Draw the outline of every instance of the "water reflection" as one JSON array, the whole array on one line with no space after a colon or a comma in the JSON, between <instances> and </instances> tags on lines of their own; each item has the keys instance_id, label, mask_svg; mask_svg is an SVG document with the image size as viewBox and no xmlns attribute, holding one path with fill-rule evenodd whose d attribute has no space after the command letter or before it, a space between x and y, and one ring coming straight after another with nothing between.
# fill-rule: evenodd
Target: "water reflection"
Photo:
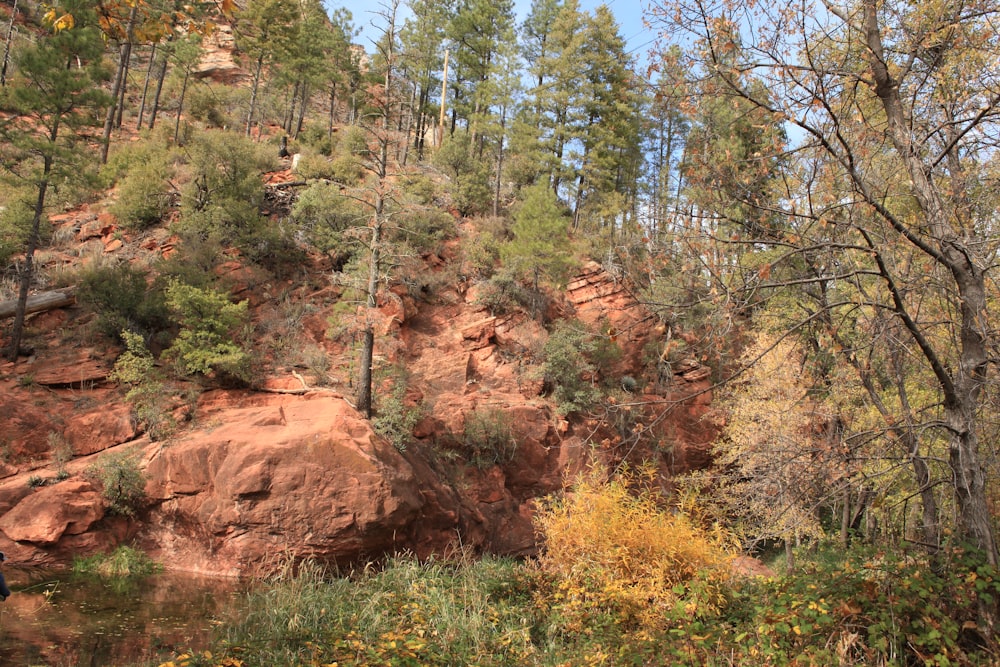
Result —
<instances>
[{"instance_id":1,"label":"water reflection","mask_svg":"<svg viewBox=\"0 0 1000 667\"><path fill-rule=\"evenodd\" d=\"M238 581L172 573L165 573L128 581L109 581L62 572L30 572L4 568L13 595L5 602L0 602L0 665L15 667L42 665L50 667L103 667L140 664L168 659L171 651L204 648L208 645L217 622L242 604L244 588Z\"/></svg>"}]
</instances>

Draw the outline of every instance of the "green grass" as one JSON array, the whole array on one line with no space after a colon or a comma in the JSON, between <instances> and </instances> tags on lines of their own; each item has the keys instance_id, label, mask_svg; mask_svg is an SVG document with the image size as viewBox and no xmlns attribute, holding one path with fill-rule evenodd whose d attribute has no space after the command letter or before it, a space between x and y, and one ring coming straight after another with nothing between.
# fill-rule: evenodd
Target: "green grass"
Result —
<instances>
[{"instance_id":1,"label":"green grass","mask_svg":"<svg viewBox=\"0 0 1000 667\"><path fill-rule=\"evenodd\" d=\"M126 545L121 545L109 554L99 554L85 558L77 558L73 564L73 572L80 574L93 574L107 578L122 578L146 576L160 571L161 567L140 550Z\"/></svg>"},{"instance_id":2,"label":"green grass","mask_svg":"<svg viewBox=\"0 0 1000 667\"><path fill-rule=\"evenodd\" d=\"M530 664L535 651L531 638L531 591L524 583L523 568L515 562L490 558L452 563L437 561L422 564L410 559L396 557L378 569L372 568L349 577L334 577L313 563L300 564L295 573L290 565L251 597L250 614L229 626L222 643L228 656L246 659L247 664L313 665L317 664L468 665Z\"/></svg>"},{"instance_id":3,"label":"green grass","mask_svg":"<svg viewBox=\"0 0 1000 667\"><path fill-rule=\"evenodd\" d=\"M289 564L250 594L249 613L223 626L216 644L208 651L178 655L173 664L191 667L314 666L438 666L721 665L994 665L995 642L977 646L972 632L978 603L1000 600L1000 582L992 569L977 564L961 551L950 551L932 568L925 558L867 547L847 551L832 548L798 555L800 567L793 576L733 581L726 606L710 618L683 618L661 633L609 622L569 632L557 614L571 600L550 597L559 590L535 564L487 557L421 563L411 558L396 558L348 576L336 576L313 563Z\"/></svg>"}]
</instances>

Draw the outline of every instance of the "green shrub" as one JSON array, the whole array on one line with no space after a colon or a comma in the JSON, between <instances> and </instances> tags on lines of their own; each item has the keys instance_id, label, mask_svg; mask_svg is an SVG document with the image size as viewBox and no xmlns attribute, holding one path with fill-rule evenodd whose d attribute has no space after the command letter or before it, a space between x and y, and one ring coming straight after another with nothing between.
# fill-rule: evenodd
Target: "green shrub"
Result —
<instances>
[{"instance_id":1,"label":"green shrub","mask_svg":"<svg viewBox=\"0 0 1000 667\"><path fill-rule=\"evenodd\" d=\"M181 205L182 216L174 229L188 239L198 237L216 239L223 245L235 245L250 260L282 276L290 267L300 266L305 255L294 241L293 230L265 219L261 213L264 191L261 173L277 167L276 153L240 135L228 132L204 132L197 135L186 152L189 180L182 190Z\"/></svg>"},{"instance_id":2,"label":"green shrub","mask_svg":"<svg viewBox=\"0 0 1000 667\"><path fill-rule=\"evenodd\" d=\"M482 161L473 158L470 144L471 140L467 132L459 132L448 139L433 157L433 163L450 177L448 189L454 206L464 216L482 214L491 208L494 195L491 180L492 167Z\"/></svg>"},{"instance_id":3,"label":"green shrub","mask_svg":"<svg viewBox=\"0 0 1000 667\"><path fill-rule=\"evenodd\" d=\"M346 230L366 224L366 213L357 203L341 194L338 186L332 183L314 182L302 191L292 209L292 221L306 233L306 237L312 245L322 252L338 257L341 263L354 252L354 248L345 236Z\"/></svg>"},{"instance_id":4,"label":"green shrub","mask_svg":"<svg viewBox=\"0 0 1000 667\"><path fill-rule=\"evenodd\" d=\"M364 166L360 159L352 154L341 153L335 155L329 163L328 175L330 179L342 185L350 187L358 185L361 181L364 175Z\"/></svg>"},{"instance_id":5,"label":"green shrub","mask_svg":"<svg viewBox=\"0 0 1000 667\"><path fill-rule=\"evenodd\" d=\"M601 392L598 386L597 367L587 356L594 350L594 337L578 322L561 321L556 326L546 342L543 351L544 360L542 366L545 383L551 387L560 413L565 414L589 409L600 399Z\"/></svg>"},{"instance_id":6,"label":"green shrub","mask_svg":"<svg viewBox=\"0 0 1000 667\"><path fill-rule=\"evenodd\" d=\"M487 308L493 316L508 314L520 309L533 310L537 303L536 294L524 287L514 272L504 269L491 276L489 280L480 284L475 304Z\"/></svg>"},{"instance_id":7,"label":"green shrub","mask_svg":"<svg viewBox=\"0 0 1000 667\"><path fill-rule=\"evenodd\" d=\"M501 241L489 231L470 235L463 240L462 247L462 265L464 273L472 278L487 279L493 276L501 256Z\"/></svg>"},{"instance_id":8,"label":"green shrub","mask_svg":"<svg viewBox=\"0 0 1000 667\"><path fill-rule=\"evenodd\" d=\"M394 239L407 244L419 253L439 252L444 241L454 238L458 231L453 217L444 211L426 208L410 208L398 215L399 226L393 235Z\"/></svg>"},{"instance_id":9,"label":"green shrub","mask_svg":"<svg viewBox=\"0 0 1000 667\"><path fill-rule=\"evenodd\" d=\"M141 163L132 168L119 183L118 198L109 210L126 228L140 230L151 227L161 222L172 209L174 202L174 194L168 180L169 174L166 160L160 162L150 161Z\"/></svg>"},{"instance_id":10,"label":"green shrub","mask_svg":"<svg viewBox=\"0 0 1000 667\"><path fill-rule=\"evenodd\" d=\"M148 335L162 330L168 326L168 316L164 295L159 289L150 287L144 272L126 263L111 266L99 265L89 269L84 269L80 275L77 296L79 302L94 309L98 316L97 322L102 332L120 340L123 331L141 332Z\"/></svg>"},{"instance_id":11,"label":"green shrub","mask_svg":"<svg viewBox=\"0 0 1000 667\"><path fill-rule=\"evenodd\" d=\"M95 574L105 578L139 577L154 574L162 570L162 566L153 561L148 555L136 548L125 545L121 545L109 554L98 554L84 558L75 558L73 564L73 572L79 574Z\"/></svg>"},{"instance_id":12,"label":"green shrub","mask_svg":"<svg viewBox=\"0 0 1000 667\"><path fill-rule=\"evenodd\" d=\"M319 153L309 152L300 155L296 168L296 175L300 178L307 181L324 180L335 180L334 171L330 157Z\"/></svg>"},{"instance_id":13,"label":"green shrub","mask_svg":"<svg viewBox=\"0 0 1000 667\"><path fill-rule=\"evenodd\" d=\"M182 229L179 234L180 240L176 247L176 251L158 263L156 268L159 274L158 288L162 293L172 281L203 288L207 288L216 281L214 270L224 252L224 248L219 233L204 233L191 229Z\"/></svg>"},{"instance_id":14,"label":"green shrub","mask_svg":"<svg viewBox=\"0 0 1000 667\"><path fill-rule=\"evenodd\" d=\"M300 133L298 135L297 139L302 145L310 148L321 155L329 157L333 152L336 142L334 138L336 135L331 136L326 123L307 122Z\"/></svg>"},{"instance_id":15,"label":"green shrub","mask_svg":"<svg viewBox=\"0 0 1000 667\"><path fill-rule=\"evenodd\" d=\"M575 264L570 245L568 211L547 185L540 183L525 190L521 201L514 212L514 223L511 228L512 239L502 244L501 253L505 265L529 281L537 289L543 276L557 286L564 286Z\"/></svg>"},{"instance_id":16,"label":"green shrub","mask_svg":"<svg viewBox=\"0 0 1000 667\"><path fill-rule=\"evenodd\" d=\"M374 430L389 441L400 451L404 451L413 438L413 430L422 415L421 409L407 404L405 398L407 387L404 373L397 370L394 374L391 391L386 395L376 395L376 408L372 423Z\"/></svg>"},{"instance_id":17,"label":"green shrub","mask_svg":"<svg viewBox=\"0 0 1000 667\"><path fill-rule=\"evenodd\" d=\"M216 128L224 128L228 125L234 125L236 120L231 111L230 101L226 93L230 88L222 86L216 86L194 85L189 87L185 97L185 111L189 117L203 122L206 126Z\"/></svg>"},{"instance_id":18,"label":"green shrub","mask_svg":"<svg viewBox=\"0 0 1000 667\"><path fill-rule=\"evenodd\" d=\"M422 174L405 176L402 184L405 192L416 200L419 205L428 206L434 203L438 193L438 187L430 177Z\"/></svg>"},{"instance_id":19,"label":"green shrub","mask_svg":"<svg viewBox=\"0 0 1000 667\"><path fill-rule=\"evenodd\" d=\"M235 242L248 260L280 277L286 277L300 270L307 258L306 254L296 241L293 225L284 222L276 223L266 218L260 217L242 227L239 231Z\"/></svg>"},{"instance_id":20,"label":"green shrub","mask_svg":"<svg viewBox=\"0 0 1000 667\"><path fill-rule=\"evenodd\" d=\"M173 157L161 143L147 138L133 144L128 144L114 151L102 171L102 177L107 184L118 183L118 197L109 210L126 228L145 229L162 221L175 203L175 196L170 181L174 172Z\"/></svg>"},{"instance_id":21,"label":"green shrub","mask_svg":"<svg viewBox=\"0 0 1000 667\"><path fill-rule=\"evenodd\" d=\"M53 460L57 466L57 474L66 473L67 478L66 465L75 456L72 447L65 439L61 433L53 431L48 434L47 439L47 443L53 456Z\"/></svg>"},{"instance_id":22,"label":"green shrub","mask_svg":"<svg viewBox=\"0 0 1000 667\"><path fill-rule=\"evenodd\" d=\"M259 221L264 192L261 174L277 167L277 157L264 147L239 134L228 132L201 132L189 143L185 153L189 179L181 194L181 229L191 229L204 234L218 234L223 242L245 241L240 234L241 228Z\"/></svg>"},{"instance_id":23,"label":"green shrub","mask_svg":"<svg viewBox=\"0 0 1000 667\"><path fill-rule=\"evenodd\" d=\"M33 209L26 199L18 197L7 197L5 202L0 209L0 269L5 268L13 256L24 251L27 241L33 217Z\"/></svg>"},{"instance_id":24,"label":"green shrub","mask_svg":"<svg viewBox=\"0 0 1000 667\"><path fill-rule=\"evenodd\" d=\"M164 402L164 384L161 372L156 368L153 357L141 336L125 330L122 335L127 349L118 358L108 379L126 385L128 389L125 398L132 407L137 421L145 430L152 440L160 440L171 433L175 425L173 418Z\"/></svg>"},{"instance_id":25,"label":"green shrub","mask_svg":"<svg viewBox=\"0 0 1000 667\"><path fill-rule=\"evenodd\" d=\"M330 313L327 318L326 339L343 342L359 332L361 324L356 314L363 297L358 290L350 289L344 293L341 299L330 307Z\"/></svg>"},{"instance_id":26,"label":"green shrub","mask_svg":"<svg viewBox=\"0 0 1000 667\"><path fill-rule=\"evenodd\" d=\"M477 409L466 416L463 439L466 448L470 450L472 463L478 467L485 468L494 465L502 465L511 461L515 457L517 445L513 432L510 414L499 408Z\"/></svg>"},{"instance_id":27,"label":"green shrub","mask_svg":"<svg viewBox=\"0 0 1000 667\"><path fill-rule=\"evenodd\" d=\"M738 664L804 664L943 665L992 664L984 653L975 653L984 644L976 629L981 601L993 606L1000 597L1000 573L971 551L947 548L936 563L929 562L926 556L862 546L848 550L829 545L810 557L797 558L797 572L785 577L758 580L745 584L728 610L723 622L712 627L699 644L701 656L710 655L721 642Z\"/></svg>"},{"instance_id":28,"label":"green shrub","mask_svg":"<svg viewBox=\"0 0 1000 667\"><path fill-rule=\"evenodd\" d=\"M173 281L166 290L167 304L181 327L172 345L164 353L165 357L174 361L181 373L185 375L198 374L205 376L214 376L223 381L249 382L252 370L250 352L245 330L248 320L248 302L232 303L227 295L210 289L203 289Z\"/></svg>"},{"instance_id":29,"label":"green shrub","mask_svg":"<svg viewBox=\"0 0 1000 667\"><path fill-rule=\"evenodd\" d=\"M102 488L102 495L106 502L109 513L124 516L133 516L140 509L145 498L145 479L140 467L138 451L129 451L104 454L86 470L88 476L98 481Z\"/></svg>"},{"instance_id":30,"label":"green shrub","mask_svg":"<svg viewBox=\"0 0 1000 667\"><path fill-rule=\"evenodd\" d=\"M343 130L340 136L337 148L346 153L358 157L362 157L368 154L369 150L367 134L364 129L356 125L352 125Z\"/></svg>"}]
</instances>

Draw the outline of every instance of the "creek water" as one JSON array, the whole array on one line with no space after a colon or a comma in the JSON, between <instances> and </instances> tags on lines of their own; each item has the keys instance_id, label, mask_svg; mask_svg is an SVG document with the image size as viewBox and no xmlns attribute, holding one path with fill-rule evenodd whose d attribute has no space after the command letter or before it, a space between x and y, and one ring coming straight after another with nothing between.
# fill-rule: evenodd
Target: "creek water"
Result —
<instances>
[{"instance_id":1,"label":"creek water","mask_svg":"<svg viewBox=\"0 0 1000 667\"><path fill-rule=\"evenodd\" d=\"M108 580L61 571L21 571L5 567L4 572L13 595L0 605L0 667L119 667L127 665L158 664L170 659L172 651L202 650L210 646L214 631L222 619L243 608L246 585L236 580L202 577L172 572L123 580Z\"/></svg>"}]
</instances>

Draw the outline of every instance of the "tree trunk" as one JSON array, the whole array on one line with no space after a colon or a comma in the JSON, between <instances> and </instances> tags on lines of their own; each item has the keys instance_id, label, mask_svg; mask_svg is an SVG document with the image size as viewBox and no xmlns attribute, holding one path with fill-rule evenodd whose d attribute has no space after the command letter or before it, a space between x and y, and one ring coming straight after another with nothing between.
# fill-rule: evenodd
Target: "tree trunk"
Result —
<instances>
[{"instance_id":1,"label":"tree trunk","mask_svg":"<svg viewBox=\"0 0 1000 667\"><path fill-rule=\"evenodd\" d=\"M375 210L370 231L371 235L369 249L369 268L366 292L366 307L364 335L361 356L361 365L358 392L357 407L366 418L370 418L372 413L373 393L372 389L373 377L374 324L372 313L377 307L377 294L380 271L382 218L384 210L384 198L380 189L375 202Z\"/></svg>"},{"instance_id":2,"label":"tree trunk","mask_svg":"<svg viewBox=\"0 0 1000 667\"><path fill-rule=\"evenodd\" d=\"M297 80L294 85L290 96L286 94L285 114L282 123L282 128L286 135L290 135L298 96L299 83Z\"/></svg>"},{"instance_id":3,"label":"tree trunk","mask_svg":"<svg viewBox=\"0 0 1000 667\"><path fill-rule=\"evenodd\" d=\"M182 88L179 96L178 107L175 123L174 141L174 145L179 145L180 128L181 122L184 99L186 95L186 91L190 74L191 73L186 69L182 83Z\"/></svg>"},{"instance_id":4,"label":"tree trunk","mask_svg":"<svg viewBox=\"0 0 1000 667\"><path fill-rule=\"evenodd\" d=\"M501 130L498 143L495 179L494 187L493 208L492 210L494 218L499 216L499 205L501 192L502 174L505 153L504 148L506 130L507 104L502 107L500 119L500 126Z\"/></svg>"},{"instance_id":5,"label":"tree trunk","mask_svg":"<svg viewBox=\"0 0 1000 667\"><path fill-rule=\"evenodd\" d=\"M402 147L403 152L401 162L402 166L406 166L408 160L410 145L410 137L414 130L415 119L413 111L415 103L417 99L418 87L414 82L411 95L410 104L410 110L407 116L404 139Z\"/></svg>"},{"instance_id":6,"label":"tree trunk","mask_svg":"<svg viewBox=\"0 0 1000 667\"><path fill-rule=\"evenodd\" d=\"M154 96L153 103L149 118L149 130L153 129L158 112L159 104L162 90L167 72L169 59L169 53L164 55L162 64L157 79L157 84Z\"/></svg>"},{"instance_id":7,"label":"tree trunk","mask_svg":"<svg viewBox=\"0 0 1000 667\"><path fill-rule=\"evenodd\" d=\"M933 246L915 236L911 230L890 219L901 235L949 271L955 283L960 309L958 363L956 368L947 368L918 328L905 317L901 317L933 371L944 397L944 417L949 445L949 462L953 475L953 486L956 499L959 537L981 550L986 561L994 568L998 563L998 552L986 497L985 477L979 454L976 414L987 367L986 330L987 323L986 294L983 271L972 262L973 253L966 248L966 241L956 232L943 200L921 159L921 152L914 147L899 90L899 82L894 79L886 62L875 0L865 0L863 4L866 45L876 93L886 114L888 136L906 168L912 184L913 193L931 233Z\"/></svg>"},{"instance_id":8,"label":"tree trunk","mask_svg":"<svg viewBox=\"0 0 1000 667\"><path fill-rule=\"evenodd\" d=\"M791 535L786 535L784 539L785 554L786 558L785 569L787 575L793 575L795 568L794 545Z\"/></svg>"},{"instance_id":9,"label":"tree trunk","mask_svg":"<svg viewBox=\"0 0 1000 667\"><path fill-rule=\"evenodd\" d=\"M138 2L130 10L126 34L126 38L119 46L119 59L115 77L112 87L111 96L112 101L107 111L102 135L101 156L101 164L106 164L109 150L111 134L114 126L119 104L119 100L122 96L131 45L131 39L138 10Z\"/></svg>"},{"instance_id":10,"label":"tree trunk","mask_svg":"<svg viewBox=\"0 0 1000 667\"><path fill-rule=\"evenodd\" d=\"M43 168L42 177L38 184L38 190L31 228L25 255L25 262L20 279L18 298L16 303L10 343L7 352L7 359L12 362L17 360L19 355L23 336L24 323L27 312L28 295L33 277L34 269L33 260L39 241L41 220L43 216L48 185L53 162L52 154L47 152L43 159ZM49 142L54 145L58 137L59 123L59 118L55 115L49 135Z\"/></svg>"},{"instance_id":11,"label":"tree trunk","mask_svg":"<svg viewBox=\"0 0 1000 667\"><path fill-rule=\"evenodd\" d=\"M151 47L149 59L144 79L143 87L140 102L136 127L137 129L141 129L145 113L149 86L156 57L157 49L157 44L153 43Z\"/></svg>"},{"instance_id":12,"label":"tree trunk","mask_svg":"<svg viewBox=\"0 0 1000 667\"><path fill-rule=\"evenodd\" d=\"M294 132L292 135L294 139L297 139L303 128L309 95L309 89L308 82L303 82L300 97L299 111Z\"/></svg>"},{"instance_id":13,"label":"tree trunk","mask_svg":"<svg viewBox=\"0 0 1000 667\"><path fill-rule=\"evenodd\" d=\"M256 109L256 105L259 85L262 74L264 56L262 53L257 59L252 84L251 93L245 131L245 136L250 138L254 113Z\"/></svg>"},{"instance_id":14,"label":"tree trunk","mask_svg":"<svg viewBox=\"0 0 1000 667\"><path fill-rule=\"evenodd\" d=\"M842 505L839 539L841 548L846 550L850 545L850 532L852 515L851 508L851 488L850 484L845 483L843 487L841 499Z\"/></svg>"},{"instance_id":15,"label":"tree trunk","mask_svg":"<svg viewBox=\"0 0 1000 667\"><path fill-rule=\"evenodd\" d=\"M128 78L130 71L130 66L132 46L132 34L126 43L124 66L123 64L122 84L120 88L119 97L116 105L117 107L114 129L120 129L122 122L128 84Z\"/></svg>"},{"instance_id":16,"label":"tree trunk","mask_svg":"<svg viewBox=\"0 0 1000 667\"><path fill-rule=\"evenodd\" d=\"M363 334L361 357L361 362L357 401L357 408L366 419L370 419L372 415L372 390L374 335L373 326L369 319Z\"/></svg>"},{"instance_id":17,"label":"tree trunk","mask_svg":"<svg viewBox=\"0 0 1000 667\"><path fill-rule=\"evenodd\" d=\"M329 107L328 126L328 138L332 139L333 129L336 119L336 104L337 100L336 93L337 87L334 81L331 85L329 101L330 109Z\"/></svg>"},{"instance_id":18,"label":"tree trunk","mask_svg":"<svg viewBox=\"0 0 1000 667\"><path fill-rule=\"evenodd\" d=\"M76 299L73 290L58 291L46 292L28 297L25 307L25 315L37 312L42 312L75 304ZM15 316L20 298L10 301L0 302L0 319Z\"/></svg>"},{"instance_id":19,"label":"tree trunk","mask_svg":"<svg viewBox=\"0 0 1000 667\"><path fill-rule=\"evenodd\" d=\"M13 35L14 33L15 19L17 15L17 8L18 0L14 0L11 7L10 14L10 18L6 35L5 45L2 63L2 67L0 67L0 87L5 87L8 68L10 60L10 54Z\"/></svg>"}]
</instances>

